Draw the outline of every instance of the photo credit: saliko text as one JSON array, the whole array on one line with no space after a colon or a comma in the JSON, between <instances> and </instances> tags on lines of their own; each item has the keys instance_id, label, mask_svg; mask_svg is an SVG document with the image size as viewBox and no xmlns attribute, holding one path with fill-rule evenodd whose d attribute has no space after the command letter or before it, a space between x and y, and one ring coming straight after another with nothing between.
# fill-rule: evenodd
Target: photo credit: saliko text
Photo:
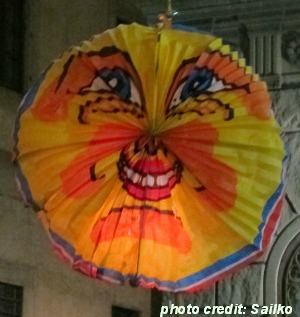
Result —
<instances>
[{"instance_id":1,"label":"photo credit: saliko text","mask_svg":"<svg viewBox=\"0 0 300 317\"><path fill-rule=\"evenodd\" d=\"M160 317L171 315L183 315L181 314L190 315L196 315L200 313L210 316L215 315L225 315L242 316L247 314L247 316L252 315L262 315L283 314L288 315L292 314L293 310L291 306L286 306L279 304L272 304L264 306L257 304L253 304L249 307L241 304L231 304L223 306L218 305L201 307L192 305L190 304L186 306L178 306L172 303L167 306L165 305L161 306Z\"/></svg>"}]
</instances>

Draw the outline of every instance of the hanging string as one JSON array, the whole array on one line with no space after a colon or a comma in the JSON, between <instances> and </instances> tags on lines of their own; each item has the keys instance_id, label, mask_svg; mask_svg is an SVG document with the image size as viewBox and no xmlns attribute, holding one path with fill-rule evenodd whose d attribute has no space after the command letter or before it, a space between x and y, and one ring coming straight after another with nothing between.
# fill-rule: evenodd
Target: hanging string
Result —
<instances>
[{"instance_id":1,"label":"hanging string","mask_svg":"<svg viewBox=\"0 0 300 317\"><path fill-rule=\"evenodd\" d=\"M164 13L160 13L158 16L158 21L157 25L158 29L171 29L172 27L172 21L173 15L172 4L171 0L168 0L167 3L167 9Z\"/></svg>"}]
</instances>

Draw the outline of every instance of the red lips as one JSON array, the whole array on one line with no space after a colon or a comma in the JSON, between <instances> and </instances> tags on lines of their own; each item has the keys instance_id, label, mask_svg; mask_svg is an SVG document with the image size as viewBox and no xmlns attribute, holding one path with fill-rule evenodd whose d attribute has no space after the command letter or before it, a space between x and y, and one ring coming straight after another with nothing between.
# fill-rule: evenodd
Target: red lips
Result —
<instances>
[{"instance_id":1,"label":"red lips","mask_svg":"<svg viewBox=\"0 0 300 317\"><path fill-rule=\"evenodd\" d=\"M158 144L156 148L152 144L151 153L146 149L146 145L139 147L135 146L131 145L126 147L122 150L118 164L119 176L123 183L123 186L130 195L139 200L145 200L158 201L171 196L171 191L176 184L180 182L181 174L182 170L181 163L169 156L160 149Z\"/></svg>"}]
</instances>

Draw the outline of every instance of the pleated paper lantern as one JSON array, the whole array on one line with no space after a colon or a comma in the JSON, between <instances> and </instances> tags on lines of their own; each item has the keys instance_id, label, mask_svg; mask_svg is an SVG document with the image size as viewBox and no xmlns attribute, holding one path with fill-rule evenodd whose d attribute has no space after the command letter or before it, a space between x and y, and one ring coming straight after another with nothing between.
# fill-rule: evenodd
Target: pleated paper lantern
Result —
<instances>
[{"instance_id":1,"label":"pleated paper lantern","mask_svg":"<svg viewBox=\"0 0 300 317\"><path fill-rule=\"evenodd\" d=\"M109 30L66 52L47 69L24 98L19 111L15 131L15 160L20 186L28 203L34 206L46 229L56 253L74 268L92 277L118 283L126 283L175 292L199 290L255 259L269 245L279 217L283 187L282 177L283 145L271 109L271 100L265 83L226 45L211 35L171 30L160 30L133 24Z\"/></svg>"}]
</instances>

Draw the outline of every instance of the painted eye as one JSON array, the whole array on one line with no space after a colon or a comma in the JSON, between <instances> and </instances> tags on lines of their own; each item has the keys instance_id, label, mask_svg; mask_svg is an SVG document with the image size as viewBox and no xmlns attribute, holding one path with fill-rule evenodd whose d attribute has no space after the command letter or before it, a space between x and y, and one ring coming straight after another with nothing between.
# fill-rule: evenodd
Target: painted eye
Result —
<instances>
[{"instance_id":1,"label":"painted eye","mask_svg":"<svg viewBox=\"0 0 300 317\"><path fill-rule=\"evenodd\" d=\"M139 92L131 78L126 72L121 69L111 69L105 68L97 73L97 75L91 84L83 89L83 92L97 92L99 93L107 91L111 92L118 96L121 99L130 101L139 105L141 105L141 100Z\"/></svg>"},{"instance_id":2,"label":"painted eye","mask_svg":"<svg viewBox=\"0 0 300 317\"><path fill-rule=\"evenodd\" d=\"M207 90L211 85L213 81L214 77L212 73L213 72L211 72L205 68L202 68L198 69L194 69L191 74L187 79L182 89L180 97L181 97L181 100L185 100L189 97L196 97L201 93Z\"/></svg>"},{"instance_id":3,"label":"painted eye","mask_svg":"<svg viewBox=\"0 0 300 317\"><path fill-rule=\"evenodd\" d=\"M131 97L131 88L130 77L124 72L120 69L106 69L98 73L98 76L105 82L112 92L119 96L122 100L123 99L129 100Z\"/></svg>"},{"instance_id":4,"label":"painted eye","mask_svg":"<svg viewBox=\"0 0 300 317\"><path fill-rule=\"evenodd\" d=\"M186 77L182 80L180 85L179 85L174 94L171 102L169 106L169 110L176 107L181 103L190 97L196 97L205 92L215 92L220 90L226 88L221 80L217 81L214 75L211 71L206 68L195 68L188 77Z\"/></svg>"}]
</instances>

